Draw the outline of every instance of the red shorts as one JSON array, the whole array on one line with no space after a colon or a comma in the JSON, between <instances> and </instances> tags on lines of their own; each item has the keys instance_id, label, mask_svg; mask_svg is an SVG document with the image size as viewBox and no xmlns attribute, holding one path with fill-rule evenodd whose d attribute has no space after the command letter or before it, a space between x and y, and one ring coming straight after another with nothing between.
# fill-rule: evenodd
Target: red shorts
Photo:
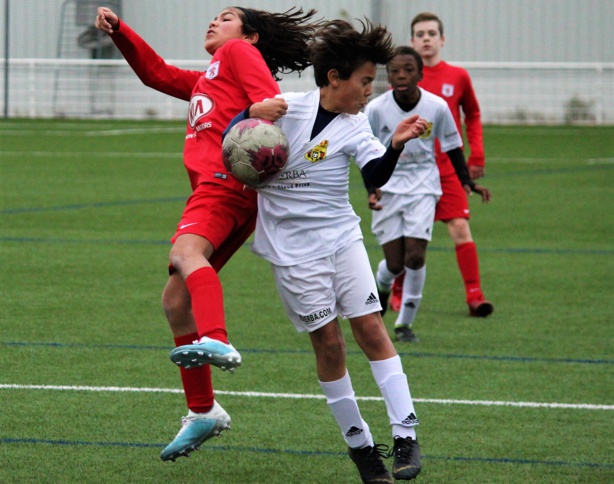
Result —
<instances>
[{"instance_id":1,"label":"red shorts","mask_svg":"<svg viewBox=\"0 0 614 484\"><path fill-rule=\"evenodd\" d=\"M441 176L442 195L438 202L436 207L435 220L446 222L455 218L462 218L469 219L470 215L467 195L455 173Z\"/></svg>"},{"instance_id":2,"label":"red shorts","mask_svg":"<svg viewBox=\"0 0 614 484\"><path fill-rule=\"evenodd\" d=\"M249 189L238 191L221 184L211 183L200 183L188 200L175 234L171 240L173 244L180 234L194 234L202 236L211 242L215 250L209 261L217 273L232 256L245 242L254 231L257 213L257 191Z\"/></svg>"}]
</instances>

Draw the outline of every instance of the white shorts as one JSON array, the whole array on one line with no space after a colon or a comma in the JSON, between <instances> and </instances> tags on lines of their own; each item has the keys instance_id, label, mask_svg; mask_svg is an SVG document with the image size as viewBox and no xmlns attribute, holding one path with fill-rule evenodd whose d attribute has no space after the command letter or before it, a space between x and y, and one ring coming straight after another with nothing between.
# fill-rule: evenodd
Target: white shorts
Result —
<instances>
[{"instance_id":1,"label":"white shorts","mask_svg":"<svg viewBox=\"0 0 614 484\"><path fill-rule=\"evenodd\" d=\"M271 264L275 281L285 309L289 318L299 332L312 332L329 323L340 315L353 318L376 312L382 309L378 298L376 285L368 256L362 240L357 240L330 256L293 266L279 266Z\"/></svg>"},{"instance_id":2,"label":"white shorts","mask_svg":"<svg viewBox=\"0 0 614 484\"><path fill-rule=\"evenodd\" d=\"M409 237L431 241L434 223L436 205L439 197L435 195L403 195L387 193L383 193L379 202L382 206L381 210L372 212L372 231L379 245L382 245L402 237Z\"/></svg>"}]
</instances>

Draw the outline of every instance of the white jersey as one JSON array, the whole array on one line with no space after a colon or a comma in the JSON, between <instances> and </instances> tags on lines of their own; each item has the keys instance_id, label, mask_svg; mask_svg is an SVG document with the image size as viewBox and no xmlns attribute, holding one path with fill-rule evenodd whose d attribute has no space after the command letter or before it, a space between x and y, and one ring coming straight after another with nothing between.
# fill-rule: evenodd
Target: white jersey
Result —
<instances>
[{"instance_id":1,"label":"white jersey","mask_svg":"<svg viewBox=\"0 0 614 484\"><path fill-rule=\"evenodd\" d=\"M349 179L350 157L361 169L368 161L382 156L386 149L373 133L366 117L362 112L356 115L340 114L327 125L314 139L310 139L319 106L320 96L319 89L305 93L286 93L282 94L289 107L286 115L276 122L287 136L290 147L290 156L286 167L274 181L258 187L258 215L252 252L279 266L290 266L329 256L354 241L362 239L360 220L349 202Z\"/></svg>"},{"instance_id":2,"label":"white jersey","mask_svg":"<svg viewBox=\"0 0 614 484\"><path fill-rule=\"evenodd\" d=\"M392 90L387 91L367 104L365 111L375 135L379 137L382 142L387 145L390 141L397 125L404 119L417 113L428 122L428 128L425 134L407 142L391 178L380 190L396 194L428 194L438 196L442 195L439 171L436 164L435 139L439 139L442 153L462 146L462 140L447 103L441 98L420 88L421 97L417 105L411 111L406 112L401 109L394 99Z\"/></svg>"}]
</instances>

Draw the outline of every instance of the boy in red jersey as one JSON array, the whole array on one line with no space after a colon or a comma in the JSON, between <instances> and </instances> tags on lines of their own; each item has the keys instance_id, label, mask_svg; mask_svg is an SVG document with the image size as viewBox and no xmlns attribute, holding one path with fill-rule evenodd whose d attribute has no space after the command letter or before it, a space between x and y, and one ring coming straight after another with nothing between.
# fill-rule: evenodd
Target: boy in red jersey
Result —
<instances>
[{"instance_id":1,"label":"boy in red jersey","mask_svg":"<svg viewBox=\"0 0 614 484\"><path fill-rule=\"evenodd\" d=\"M463 115L470 152L467 164L471 178L475 180L484 176L484 155L480 109L469 75L465 69L448 64L442 60L441 50L444 46L443 22L434 14L425 12L415 16L411 24L411 44L421 56L424 63L423 78L419 86L445 99L451 110L459 131L462 133L461 110ZM469 208L466 196L467 190L460 184L448 156L438 150L437 163L440 173L443 194L437 205L435 219L446 223L450 235L455 245L457 261L465 287L467 305L471 316L486 317L494 311L494 305L485 299L481 286L477 249L472 237L469 225ZM393 287L390 305L393 310L399 310L404 277L403 275L397 278Z\"/></svg>"},{"instance_id":2,"label":"boy in red jersey","mask_svg":"<svg viewBox=\"0 0 614 484\"><path fill-rule=\"evenodd\" d=\"M257 209L256 191L246 189L226 171L221 158L222 133L232 118L248 107L250 116L274 120L285 113L287 106L284 101L262 104L263 100L280 94L276 80L278 73L304 70L309 64L307 42L311 39L315 25L306 23L316 12L293 8L281 14L237 7L225 8L209 23L204 42L205 50L213 56L206 72L184 70L167 64L156 52L110 9L100 7L95 26L109 35L134 71L145 85L190 103L184 149L184 161L193 192L189 198L177 228L170 253L170 276L162 296L162 304L177 347L195 347L199 357L196 364L182 352L170 358L179 365L189 413L182 421L182 427L173 441L160 454L164 461L187 455L208 439L229 427L230 417L214 399L210 368L211 364L230 371L241 364L241 356L228 341L224 313L222 289L217 273L254 231Z\"/></svg>"}]
</instances>

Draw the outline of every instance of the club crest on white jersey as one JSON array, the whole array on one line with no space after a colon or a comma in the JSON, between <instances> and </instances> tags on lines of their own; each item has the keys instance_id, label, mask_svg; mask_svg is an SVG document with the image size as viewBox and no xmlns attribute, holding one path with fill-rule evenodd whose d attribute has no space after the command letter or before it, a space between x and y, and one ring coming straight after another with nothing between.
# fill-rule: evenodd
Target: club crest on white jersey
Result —
<instances>
[{"instance_id":1,"label":"club crest on white jersey","mask_svg":"<svg viewBox=\"0 0 614 484\"><path fill-rule=\"evenodd\" d=\"M206 72L205 77L208 79L213 79L218 76L219 71L220 61L218 61L209 65L209 66Z\"/></svg>"},{"instance_id":2,"label":"club crest on white jersey","mask_svg":"<svg viewBox=\"0 0 614 484\"><path fill-rule=\"evenodd\" d=\"M442 87L442 95L446 97L452 97L454 93L454 85L450 84L443 84Z\"/></svg>"},{"instance_id":3,"label":"club crest on white jersey","mask_svg":"<svg viewBox=\"0 0 614 484\"><path fill-rule=\"evenodd\" d=\"M189 126L194 129L200 118L207 115L212 111L215 106L214 101L208 96L204 94L195 94L191 97L190 101L188 118Z\"/></svg>"},{"instance_id":4,"label":"club crest on white jersey","mask_svg":"<svg viewBox=\"0 0 614 484\"><path fill-rule=\"evenodd\" d=\"M421 139L427 139L431 137L433 132L433 122L429 121L428 123L427 121L427 127L424 133L421 135L420 136Z\"/></svg>"},{"instance_id":5,"label":"club crest on white jersey","mask_svg":"<svg viewBox=\"0 0 614 484\"><path fill-rule=\"evenodd\" d=\"M328 145L328 140L324 140L312 149L305 154L305 158L310 162L315 163L322 160L326 157Z\"/></svg>"}]
</instances>

